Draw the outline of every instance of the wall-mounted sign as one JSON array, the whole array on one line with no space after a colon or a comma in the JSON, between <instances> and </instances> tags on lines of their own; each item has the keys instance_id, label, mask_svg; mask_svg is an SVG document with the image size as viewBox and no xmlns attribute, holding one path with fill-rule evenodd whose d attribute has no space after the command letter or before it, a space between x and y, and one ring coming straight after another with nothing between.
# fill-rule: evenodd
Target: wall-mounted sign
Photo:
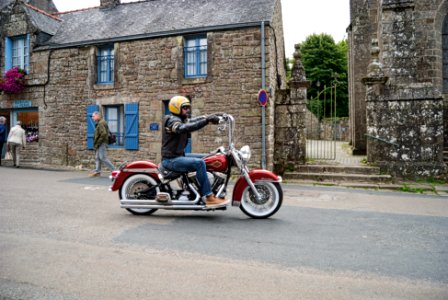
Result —
<instances>
[{"instance_id":1,"label":"wall-mounted sign","mask_svg":"<svg viewBox=\"0 0 448 300\"><path fill-rule=\"evenodd\" d=\"M27 108L32 107L32 101L30 100L14 100L13 103L12 107L15 108Z\"/></svg>"},{"instance_id":2,"label":"wall-mounted sign","mask_svg":"<svg viewBox=\"0 0 448 300\"><path fill-rule=\"evenodd\" d=\"M159 124L157 123L152 123L149 125L149 129L152 131L156 131L159 130Z\"/></svg>"}]
</instances>

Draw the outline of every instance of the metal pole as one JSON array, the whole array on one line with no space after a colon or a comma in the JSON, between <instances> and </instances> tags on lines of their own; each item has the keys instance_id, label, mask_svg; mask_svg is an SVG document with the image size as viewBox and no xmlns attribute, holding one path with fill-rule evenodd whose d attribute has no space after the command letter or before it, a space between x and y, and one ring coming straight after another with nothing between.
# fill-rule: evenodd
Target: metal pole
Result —
<instances>
[{"instance_id":1,"label":"metal pole","mask_svg":"<svg viewBox=\"0 0 448 300\"><path fill-rule=\"evenodd\" d=\"M265 89L265 23L263 20L261 23L261 54L262 82L262 89ZM266 124L265 107L266 106L262 106L261 111L262 109L262 168L266 170L266 132L265 128Z\"/></svg>"}]
</instances>

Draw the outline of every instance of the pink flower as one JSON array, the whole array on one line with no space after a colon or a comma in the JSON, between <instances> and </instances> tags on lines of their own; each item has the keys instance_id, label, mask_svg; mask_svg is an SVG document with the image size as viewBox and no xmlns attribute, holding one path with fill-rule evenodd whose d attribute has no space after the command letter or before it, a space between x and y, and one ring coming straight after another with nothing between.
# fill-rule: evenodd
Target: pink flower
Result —
<instances>
[{"instance_id":1,"label":"pink flower","mask_svg":"<svg viewBox=\"0 0 448 300\"><path fill-rule=\"evenodd\" d=\"M2 91L9 94L16 94L20 93L24 90L25 86L25 72L24 70L17 67L13 67L15 68L10 69L5 73L4 77L0 79L0 91Z\"/></svg>"}]
</instances>

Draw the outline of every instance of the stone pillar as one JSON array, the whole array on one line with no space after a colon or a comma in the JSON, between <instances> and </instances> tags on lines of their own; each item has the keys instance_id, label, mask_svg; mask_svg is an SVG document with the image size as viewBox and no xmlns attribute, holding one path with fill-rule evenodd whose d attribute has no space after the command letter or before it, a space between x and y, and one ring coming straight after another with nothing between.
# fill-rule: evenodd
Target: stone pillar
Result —
<instances>
[{"instance_id":1,"label":"stone pillar","mask_svg":"<svg viewBox=\"0 0 448 300\"><path fill-rule=\"evenodd\" d=\"M280 91L276 99L275 120L275 142L274 165L274 171L279 174L283 174L286 171L291 171L295 170L297 165L301 165L305 164L306 147L305 130L305 119L307 96L307 92L310 82L306 80L305 71L301 61L301 56L300 47L298 44L294 46L296 50L294 56L295 62L292 69L292 75L289 84L289 89Z\"/></svg>"},{"instance_id":2,"label":"stone pillar","mask_svg":"<svg viewBox=\"0 0 448 300\"><path fill-rule=\"evenodd\" d=\"M368 139L367 146L368 161L374 163L380 167L382 171L398 177L410 178L429 177L437 177L443 175L446 171L446 167L443 161L443 103L441 93L429 83L409 82L401 83L396 77L392 84L390 79L384 75L383 66L379 60L380 50L377 39L372 40L372 61L368 67L368 76L362 80L366 87L367 135Z\"/></svg>"},{"instance_id":3,"label":"stone pillar","mask_svg":"<svg viewBox=\"0 0 448 300\"><path fill-rule=\"evenodd\" d=\"M366 88L359 79L366 76L366 70L370 60L370 43L372 36L372 29L376 25L371 22L375 19L377 10L376 1L372 0L350 0L351 16L351 23L348 29L348 44L349 48L348 65L349 106L350 126L350 144L353 154L366 154L366 117L366 105L365 100Z\"/></svg>"}]
</instances>

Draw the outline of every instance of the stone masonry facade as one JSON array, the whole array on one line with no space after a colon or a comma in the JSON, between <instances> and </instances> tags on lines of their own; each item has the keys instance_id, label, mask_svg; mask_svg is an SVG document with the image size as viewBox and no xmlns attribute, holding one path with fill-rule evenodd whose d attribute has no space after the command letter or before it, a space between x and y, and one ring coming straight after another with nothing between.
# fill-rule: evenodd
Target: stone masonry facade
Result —
<instances>
[{"instance_id":1,"label":"stone masonry facade","mask_svg":"<svg viewBox=\"0 0 448 300\"><path fill-rule=\"evenodd\" d=\"M409 178L420 177L438 177L446 174L446 165L443 159L444 144L446 144L446 113L443 89L444 74L448 74L443 64L444 56L442 42L442 28L448 12L448 1L410 0L351 0L352 23L349 29L350 93L353 145L357 148L366 149L368 161L380 166L384 172L388 172L396 176Z\"/></svg>"},{"instance_id":2,"label":"stone masonry facade","mask_svg":"<svg viewBox=\"0 0 448 300\"><path fill-rule=\"evenodd\" d=\"M250 145L253 152L252 167L260 167L262 142L261 133L261 114L257 99L258 92L261 88L261 26L207 31L207 78L184 78L183 48L184 35L177 35L113 42L115 60L114 83L107 85L95 84L97 44L32 51L30 55L30 70L26 77L28 86L23 93L15 95L4 94L0 96L0 112L13 111L16 102L26 99L37 110L39 117L39 142L30 144L24 152L24 158L44 164L72 166L90 168L94 166L94 152L87 149L87 121L86 108L92 104L103 106L138 102L138 135L139 149L135 151L118 148L109 149L108 154L115 166L126 161L146 159L160 161L161 131L165 102L178 93L192 98L193 115L209 114L215 112L228 112L236 117L236 146ZM286 87L284 63L283 34L280 1L275 1L275 14L265 28L266 85L270 98L266 111L266 139L267 167L272 169L274 163L276 118L282 118L275 114L275 100ZM4 53L4 36L15 36L30 33L30 49L36 49L39 29L34 27L21 1L16 1L11 11L3 11L1 29L2 41L0 49ZM206 153L226 143L227 135L218 132L216 126L210 125L193 135L192 152ZM1 60L1 67L3 71L6 63ZM153 124L158 124L157 129L150 129ZM50 15L57 20L59 15Z\"/></svg>"}]
</instances>

